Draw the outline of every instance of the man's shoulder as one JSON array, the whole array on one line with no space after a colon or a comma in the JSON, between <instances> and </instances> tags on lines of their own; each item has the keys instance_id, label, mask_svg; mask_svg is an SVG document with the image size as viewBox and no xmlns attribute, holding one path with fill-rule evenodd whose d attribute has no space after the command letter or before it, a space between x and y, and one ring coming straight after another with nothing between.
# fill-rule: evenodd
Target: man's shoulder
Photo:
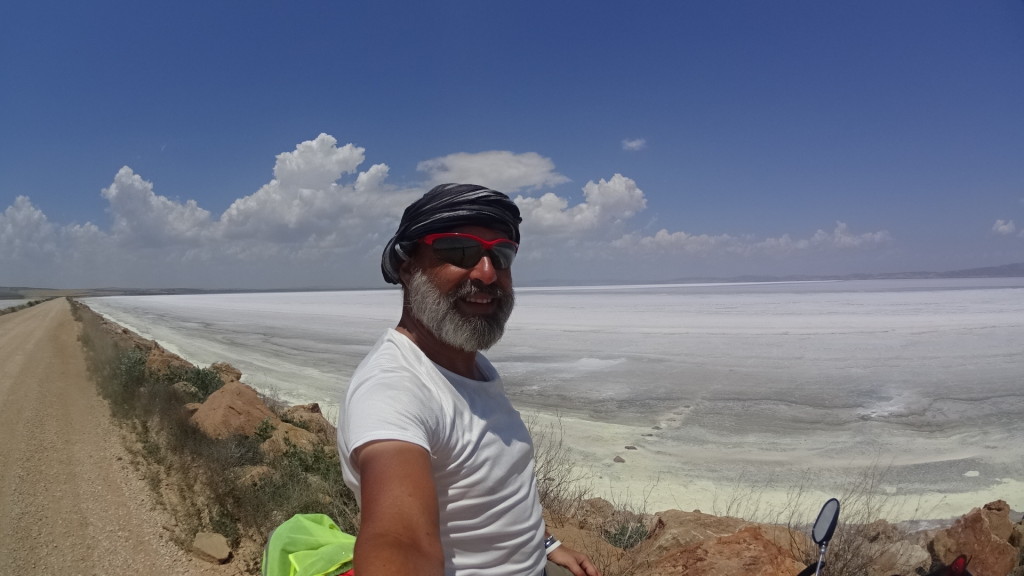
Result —
<instances>
[{"instance_id":1,"label":"man's shoulder","mask_svg":"<svg viewBox=\"0 0 1024 576\"><path fill-rule=\"evenodd\" d=\"M381 365L399 367L403 366L412 367L422 365L426 357L410 340L394 329L388 329L377 341L357 368L356 373L366 370L371 366L378 370Z\"/></svg>"},{"instance_id":2,"label":"man's shoulder","mask_svg":"<svg viewBox=\"0 0 1024 576\"><path fill-rule=\"evenodd\" d=\"M391 382L397 385L413 385L420 386L424 383L429 383L441 377L436 368L414 343L397 331L391 329L379 339L353 373L350 385L350 390L372 383L376 385L382 382Z\"/></svg>"}]
</instances>

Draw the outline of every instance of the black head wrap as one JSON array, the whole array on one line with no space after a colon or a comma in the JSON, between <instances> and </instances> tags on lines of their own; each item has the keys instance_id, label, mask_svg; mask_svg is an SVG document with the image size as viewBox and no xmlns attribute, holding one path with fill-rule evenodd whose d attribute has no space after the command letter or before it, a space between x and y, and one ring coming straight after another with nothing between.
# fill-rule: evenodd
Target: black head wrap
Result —
<instances>
[{"instance_id":1,"label":"black head wrap","mask_svg":"<svg viewBox=\"0 0 1024 576\"><path fill-rule=\"evenodd\" d=\"M400 283L399 269L403 261L408 259L417 240L429 234L450 231L455 228L475 225L487 227L507 234L510 239L518 243L520 239L519 225L522 221L518 207L507 195L478 185L464 184L443 184L435 187L406 208L397 231L386 245L382 255L381 268L385 281L394 284Z\"/></svg>"}]
</instances>

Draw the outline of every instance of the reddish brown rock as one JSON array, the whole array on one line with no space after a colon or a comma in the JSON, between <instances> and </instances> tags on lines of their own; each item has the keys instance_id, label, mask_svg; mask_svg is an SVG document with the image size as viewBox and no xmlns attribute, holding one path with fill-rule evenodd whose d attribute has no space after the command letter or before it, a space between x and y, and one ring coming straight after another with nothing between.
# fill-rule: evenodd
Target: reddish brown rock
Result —
<instances>
[{"instance_id":1,"label":"reddish brown rock","mask_svg":"<svg viewBox=\"0 0 1024 576\"><path fill-rule=\"evenodd\" d=\"M760 576L794 576L806 566L797 560L790 551L780 546L764 533L761 526L750 525L733 534L708 539L684 548L671 551L657 559L650 573L654 576L730 576L742 574L756 574Z\"/></svg>"},{"instance_id":2,"label":"reddish brown rock","mask_svg":"<svg viewBox=\"0 0 1024 576\"><path fill-rule=\"evenodd\" d=\"M236 435L253 436L263 420L270 420L272 425L278 426L280 421L252 388L237 381L233 381L211 394L193 415L191 421L207 435L214 438L225 438Z\"/></svg>"},{"instance_id":3,"label":"reddish brown rock","mask_svg":"<svg viewBox=\"0 0 1024 576\"><path fill-rule=\"evenodd\" d=\"M290 445L308 451L315 449L321 443L316 435L286 422L278 421L270 438L261 445L261 450L268 456L273 458L285 453Z\"/></svg>"},{"instance_id":4,"label":"reddish brown rock","mask_svg":"<svg viewBox=\"0 0 1024 576\"><path fill-rule=\"evenodd\" d=\"M992 517L1001 515L998 505L991 509L975 509L959 519L949 528L938 532L932 541L931 548L933 554L943 565L949 565L958 555L963 554L971 558L969 569L974 576L1006 576L1017 564L1018 550L1005 539L998 536L993 532ZM1003 531L1001 523L996 519L996 530Z\"/></svg>"},{"instance_id":5,"label":"reddish brown rock","mask_svg":"<svg viewBox=\"0 0 1024 576\"><path fill-rule=\"evenodd\" d=\"M925 548L906 541L898 541L877 548L872 543L867 546L867 555L873 559L869 569L868 576L890 576L894 574L921 574L926 572L931 564L931 556Z\"/></svg>"},{"instance_id":6,"label":"reddish brown rock","mask_svg":"<svg viewBox=\"0 0 1024 576\"><path fill-rule=\"evenodd\" d=\"M741 519L726 517L719 517L698 512L685 512L677 510L668 510L658 514L649 538L658 557L662 554L698 543L702 541L736 533L741 529L751 524Z\"/></svg>"},{"instance_id":7,"label":"reddish brown rock","mask_svg":"<svg viewBox=\"0 0 1024 576\"><path fill-rule=\"evenodd\" d=\"M223 382L227 384L234 381L240 381L243 373L228 363L218 362L210 365L210 370L211 370L218 374Z\"/></svg>"},{"instance_id":8,"label":"reddish brown rock","mask_svg":"<svg viewBox=\"0 0 1024 576\"><path fill-rule=\"evenodd\" d=\"M988 503L980 510L988 518L990 527L994 535L1001 540L1009 541L1013 530L1013 524L1009 519L1010 508L1006 501L1000 500Z\"/></svg>"},{"instance_id":9,"label":"reddish brown rock","mask_svg":"<svg viewBox=\"0 0 1024 576\"><path fill-rule=\"evenodd\" d=\"M294 423L297 425L325 438L334 438L336 434L336 429L322 414L319 404L315 403L291 406L284 410L283 419Z\"/></svg>"}]
</instances>

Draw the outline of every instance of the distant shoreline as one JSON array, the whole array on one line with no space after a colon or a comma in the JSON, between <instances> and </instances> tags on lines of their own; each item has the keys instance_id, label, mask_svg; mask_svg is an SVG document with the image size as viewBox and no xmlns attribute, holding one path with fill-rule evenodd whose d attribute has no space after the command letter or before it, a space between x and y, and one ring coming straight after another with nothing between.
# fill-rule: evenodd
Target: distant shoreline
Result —
<instances>
[{"instance_id":1,"label":"distant shoreline","mask_svg":"<svg viewBox=\"0 0 1024 576\"><path fill-rule=\"evenodd\" d=\"M570 287L578 289L605 287L627 288L633 286L665 287L683 285L718 285L805 282L826 282L864 280L964 279L975 278L1024 278L1024 262L1003 265L940 272L920 271L881 273L859 273L836 275L750 275L730 277L699 277L681 278L655 282L622 284L611 279ZM13 286L0 286L0 299L29 299L66 296L79 297L210 294L317 292L377 290L398 289L389 286L341 287L242 288L205 289L180 287L174 288L127 288L115 287L93 288L52 288ZM541 289L570 286L563 281L551 280L518 287L528 289Z\"/></svg>"}]
</instances>

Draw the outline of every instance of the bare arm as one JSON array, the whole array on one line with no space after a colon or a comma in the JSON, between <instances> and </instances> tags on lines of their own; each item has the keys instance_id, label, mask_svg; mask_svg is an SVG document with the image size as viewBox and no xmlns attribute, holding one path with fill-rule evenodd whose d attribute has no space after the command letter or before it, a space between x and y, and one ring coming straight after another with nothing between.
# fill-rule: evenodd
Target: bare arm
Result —
<instances>
[{"instance_id":1,"label":"bare arm","mask_svg":"<svg viewBox=\"0 0 1024 576\"><path fill-rule=\"evenodd\" d=\"M551 552L547 554L547 559L552 562L566 569L575 576L602 576L599 570L590 559L584 554L570 548L560 543L557 548ZM545 540L552 534L545 528Z\"/></svg>"},{"instance_id":2,"label":"bare arm","mask_svg":"<svg viewBox=\"0 0 1024 576\"><path fill-rule=\"evenodd\" d=\"M425 576L442 576L444 569L444 561L440 538L438 505L428 452L418 445L400 441L381 441L365 445L356 451L354 462L360 473L361 509L360 529L355 548L355 567L360 576L389 576L397 574L415 574Z\"/></svg>"}]
</instances>

